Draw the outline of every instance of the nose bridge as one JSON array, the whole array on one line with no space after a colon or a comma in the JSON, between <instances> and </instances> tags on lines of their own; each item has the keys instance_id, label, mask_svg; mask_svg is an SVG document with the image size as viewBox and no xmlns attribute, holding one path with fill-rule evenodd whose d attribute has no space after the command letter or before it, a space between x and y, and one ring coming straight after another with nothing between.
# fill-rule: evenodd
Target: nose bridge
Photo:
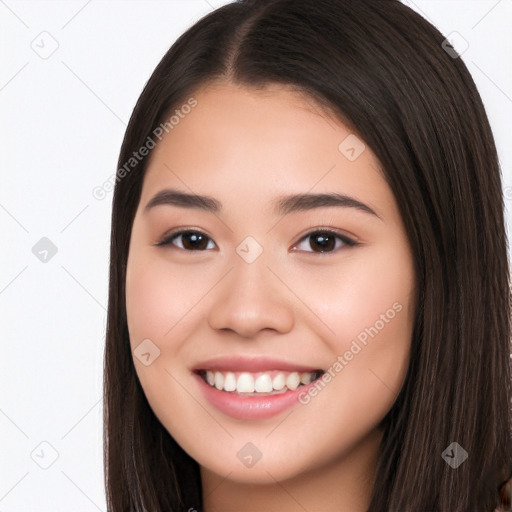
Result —
<instances>
[{"instance_id":1,"label":"nose bridge","mask_svg":"<svg viewBox=\"0 0 512 512\"><path fill-rule=\"evenodd\" d=\"M267 244L263 245L263 242L259 241L254 236L247 236L235 247L235 252L230 259L230 263L233 267L230 273L230 288L238 293L240 297L244 296L258 300L268 300L264 297L273 287L270 279L272 275L268 267L272 265L271 251Z\"/></svg>"},{"instance_id":2,"label":"nose bridge","mask_svg":"<svg viewBox=\"0 0 512 512\"><path fill-rule=\"evenodd\" d=\"M237 332L240 336L249 337L256 335L261 329L273 329L280 332L285 332L291 329L294 319L293 310L285 288L268 268L269 260L269 251L264 251L256 246L253 240L245 240L237 247L236 252L230 260L233 267L219 284L219 289L209 313L209 325L215 329L228 329Z\"/></svg>"}]
</instances>

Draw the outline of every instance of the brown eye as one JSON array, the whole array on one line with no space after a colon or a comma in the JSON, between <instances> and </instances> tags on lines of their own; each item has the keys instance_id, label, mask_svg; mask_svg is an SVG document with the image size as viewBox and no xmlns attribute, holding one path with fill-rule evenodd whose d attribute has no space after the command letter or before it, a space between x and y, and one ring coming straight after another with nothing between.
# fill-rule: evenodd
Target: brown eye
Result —
<instances>
[{"instance_id":1,"label":"brown eye","mask_svg":"<svg viewBox=\"0 0 512 512\"><path fill-rule=\"evenodd\" d=\"M336 236L329 234L325 234L319 233L321 234L315 234L310 236L310 245L313 249L318 248L321 252L330 251L334 249L336 245Z\"/></svg>"},{"instance_id":2,"label":"brown eye","mask_svg":"<svg viewBox=\"0 0 512 512\"><path fill-rule=\"evenodd\" d=\"M214 242L206 235L198 231L184 230L171 234L158 243L157 246L176 245L182 249L190 251L202 251L213 247L208 247L208 241ZM181 245L173 243L175 240L179 240L181 238Z\"/></svg>"},{"instance_id":3,"label":"brown eye","mask_svg":"<svg viewBox=\"0 0 512 512\"><path fill-rule=\"evenodd\" d=\"M306 235L301 241L299 245L303 243L309 239L309 248L313 250L301 249L307 252L326 253L333 252L338 248L346 246L355 246L357 243L345 236L333 231L327 230L317 230Z\"/></svg>"}]
</instances>

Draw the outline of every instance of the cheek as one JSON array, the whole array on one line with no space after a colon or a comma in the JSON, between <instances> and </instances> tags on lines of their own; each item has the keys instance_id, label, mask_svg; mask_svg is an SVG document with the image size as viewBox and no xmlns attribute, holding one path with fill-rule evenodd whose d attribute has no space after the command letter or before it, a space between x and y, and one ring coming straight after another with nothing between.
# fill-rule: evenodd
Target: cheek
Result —
<instances>
[{"instance_id":1,"label":"cheek","mask_svg":"<svg viewBox=\"0 0 512 512\"><path fill-rule=\"evenodd\" d=\"M329 271L329 279L325 279L325 269L319 268L309 271L307 279L302 278L302 283L307 286L299 292L308 298L308 304L317 315L330 329L332 342L339 351L347 348L347 342L358 337L364 341L365 335L374 327L391 339L405 338L409 341L414 317L414 280L412 263L406 254L399 252L386 254L382 251L369 251L362 257L347 258L336 271Z\"/></svg>"},{"instance_id":2,"label":"cheek","mask_svg":"<svg viewBox=\"0 0 512 512\"><path fill-rule=\"evenodd\" d=\"M359 404L371 403L382 394L377 390L392 390L391 397L399 391L407 374L414 321L414 291L415 285L412 259L406 250L402 250L399 244L389 244L390 250L380 247L379 250L362 252L346 258L338 271L330 273L331 279L322 279L322 268L315 269L316 275L309 273L306 289L299 292L308 297L308 304L324 325L328 326L330 333L323 337L325 343L329 345L330 352L336 354L330 364L335 376L343 374L342 379L336 379L338 385L357 391ZM335 358L342 355L341 361ZM351 407L359 407L354 403ZM326 329L319 327L325 333Z\"/></svg>"},{"instance_id":3,"label":"cheek","mask_svg":"<svg viewBox=\"0 0 512 512\"><path fill-rule=\"evenodd\" d=\"M163 339L179 323L181 327L186 324L186 317L193 309L209 289L207 277L203 279L194 266L176 268L163 259L146 257L142 254L134 254L130 258L128 263L126 283L126 303L128 327L132 342L145 338Z\"/></svg>"}]
</instances>

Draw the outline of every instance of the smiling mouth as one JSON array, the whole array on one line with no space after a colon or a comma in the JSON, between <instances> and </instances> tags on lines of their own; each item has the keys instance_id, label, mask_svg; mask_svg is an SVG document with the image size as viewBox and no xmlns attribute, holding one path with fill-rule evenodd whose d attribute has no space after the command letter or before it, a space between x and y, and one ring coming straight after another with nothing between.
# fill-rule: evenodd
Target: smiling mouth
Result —
<instances>
[{"instance_id":1,"label":"smiling mouth","mask_svg":"<svg viewBox=\"0 0 512 512\"><path fill-rule=\"evenodd\" d=\"M262 396L280 394L295 390L300 387L307 385L316 380L322 377L325 372L320 369L309 372L297 372L281 371L277 370L264 372L240 372L208 370L198 370L196 373L210 386L215 388L220 391L247 396Z\"/></svg>"}]
</instances>

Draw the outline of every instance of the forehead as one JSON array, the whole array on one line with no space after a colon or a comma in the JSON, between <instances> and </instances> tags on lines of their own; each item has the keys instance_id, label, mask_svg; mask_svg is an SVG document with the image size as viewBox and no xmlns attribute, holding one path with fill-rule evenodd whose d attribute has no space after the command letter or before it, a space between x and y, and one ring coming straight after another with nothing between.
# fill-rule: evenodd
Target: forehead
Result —
<instances>
[{"instance_id":1,"label":"forehead","mask_svg":"<svg viewBox=\"0 0 512 512\"><path fill-rule=\"evenodd\" d=\"M234 201L241 193L240 206L248 206L254 198L273 193L277 195L293 193L334 191L364 197L371 202L380 194L380 200L392 201L391 194L380 170L379 163L371 151L350 128L305 94L285 86L276 85L261 89L250 89L230 84L217 84L202 89L191 95L197 104L191 109L184 109L177 123L172 126L153 150L145 178L144 191L156 192L158 188L166 186L230 199ZM346 149L355 150L347 154Z\"/></svg>"}]
</instances>

